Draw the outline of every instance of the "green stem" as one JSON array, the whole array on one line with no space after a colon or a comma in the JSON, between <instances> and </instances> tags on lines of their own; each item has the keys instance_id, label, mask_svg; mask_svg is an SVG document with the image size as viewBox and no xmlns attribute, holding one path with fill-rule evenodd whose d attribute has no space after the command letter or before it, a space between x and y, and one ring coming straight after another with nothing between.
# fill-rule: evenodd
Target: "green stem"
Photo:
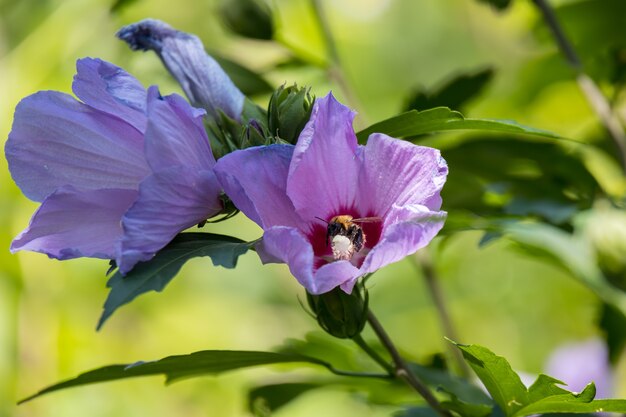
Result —
<instances>
[{"instance_id":1,"label":"green stem","mask_svg":"<svg viewBox=\"0 0 626 417\"><path fill-rule=\"evenodd\" d=\"M384 329L381 324L371 310L368 310L367 317L368 322L383 345L391 356L395 366L394 375L403 380L424 398L424 399L437 414L442 417L452 417L451 413L443 408L437 399L430 390L410 369L408 365L401 356L389 336Z\"/></svg>"},{"instance_id":2,"label":"green stem","mask_svg":"<svg viewBox=\"0 0 626 417\"><path fill-rule=\"evenodd\" d=\"M619 155L623 170L626 174L626 135L622 126L618 118L614 114L608 101L596 83L584 71L582 63L577 54L558 21L553 9L546 0L531 0L542 14L543 18L570 67L576 71L579 87L595 112L611 138L619 150Z\"/></svg>"},{"instance_id":3,"label":"green stem","mask_svg":"<svg viewBox=\"0 0 626 417\"><path fill-rule=\"evenodd\" d=\"M384 369L386 370L389 375L393 377L395 374L393 367L386 361L374 350L365 342L360 334L351 339L364 351L376 362Z\"/></svg>"},{"instance_id":4,"label":"green stem","mask_svg":"<svg viewBox=\"0 0 626 417\"><path fill-rule=\"evenodd\" d=\"M445 336L454 341L460 341L445 303L444 299L437 275L429 258L427 252L423 250L414 255L411 259L417 269L419 269L423 277L432 300L436 308L442 329ZM448 343L447 344L448 348L451 355L457 365L458 371L463 378L468 378L471 373L469 368L462 355L460 350Z\"/></svg>"},{"instance_id":5,"label":"green stem","mask_svg":"<svg viewBox=\"0 0 626 417\"><path fill-rule=\"evenodd\" d=\"M357 377L369 378L384 379L389 379L394 377L387 374L372 373L356 372L340 370L336 369L331 366L327 366L328 370L333 373L340 376Z\"/></svg>"}]
</instances>

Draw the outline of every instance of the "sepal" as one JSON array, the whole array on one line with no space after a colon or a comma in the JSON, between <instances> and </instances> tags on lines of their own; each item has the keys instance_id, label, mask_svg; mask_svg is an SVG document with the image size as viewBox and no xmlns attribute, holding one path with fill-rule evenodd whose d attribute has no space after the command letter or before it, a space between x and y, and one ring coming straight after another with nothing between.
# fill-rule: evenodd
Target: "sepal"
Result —
<instances>
[{"instance_id":1,"label":"sepal","mask_svg":"<svg viewBox=\"0 0 626 417\"><path fill-rule=\"evenodd\" d=\"M337 287L330 291L319 295L313 295L307 292L307 301L320 326L325 331L335 337L340 338L353 338L361 333L367 321L368 301L368 293L365 287L359 282L350 294L347 293Z\"/></svg>"}]
</instances>

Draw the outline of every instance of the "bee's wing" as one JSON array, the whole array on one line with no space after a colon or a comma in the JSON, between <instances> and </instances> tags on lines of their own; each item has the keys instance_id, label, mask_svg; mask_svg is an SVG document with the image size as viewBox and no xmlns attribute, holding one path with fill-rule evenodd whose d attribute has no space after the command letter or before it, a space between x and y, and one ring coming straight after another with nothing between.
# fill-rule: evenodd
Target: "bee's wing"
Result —
<instances>
[{"instance_id":1,"label":"bee's wing","mask_svg":"<svg viewBox=\"0 0 626 417\"><path fill-rule=\"evenodd\" d=\"M351 222L360 223L367 223L378 222L382 221L382 218L380 217L362 217L364 218L360 218L352 219Z\"/></svg>"}]
</instances>

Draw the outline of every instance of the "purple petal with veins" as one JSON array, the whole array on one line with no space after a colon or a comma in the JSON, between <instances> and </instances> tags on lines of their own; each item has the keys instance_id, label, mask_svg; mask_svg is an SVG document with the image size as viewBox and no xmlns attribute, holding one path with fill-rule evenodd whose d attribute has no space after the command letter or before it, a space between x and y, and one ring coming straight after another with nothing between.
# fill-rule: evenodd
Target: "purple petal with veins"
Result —
<instances>
[{"instance_id":1,"label":"purple petal with veins","mask_svg":"<svg viewBox=\"0 0 626 417\"><path fill-rule=\"evenodd\" d=\"M5 153L13 179L27 197L40 202L62 185L70 185L83 189L120 188L125 189L136 189L139 182L150 172L144 156L143 135L132 126L120 119L86 105L63 93L51 91L42 91L23 99L17 106L11 132L5 146Z\"/></svg>"},{"instance_id":2,"label":"purple petal with veins","mask_svg":"<svg viewBox=\"0 0 626 417\"><path fill-rule=\"evenodd\" d=\"M45 253L59 259L86 257L117 259L122 273L128 272L137 262L147 260L171 241L176 234L222 211L221 188L213 172L215 162L202 121L205 110L194 108L178 95L161 97L155 86L147 93L136 79L115 65L96 59L86 58L78 61L73 89L82 102L66 94L52 91L39 92L24 99L17 106L13 126L5 147L5 151L12 177L27 197L42 202L27 228L12 242L11 251L27 250Z\"/></svg>"},{"instance_id":3,"label":"purple petal with veins","mask_svg":"<svg viewBox=\"0 0 626 417\"><path fill-rule=\"evenodd\" d=\"M120 118L143 133L146 126L146 90L137 79L122 69L103 60L91 58L78 59L76 64L77 70L72 86L73 91L80 100L93 108Z\"/></svg>"},{"instance_id":4,"label":"purple petal with veins","mask_svg":"<svg viewBox=\"0 0 626 417\"><path fill-rule=\"evenodd\" d=\"M121 189L91 190L79 190L69 185L58 189L45 200L32 217L29 226L11 243L11 251L27 250L46 254L50 257L63 260L80 257L91 257L109 259L114 257L116 243L122 236L123 232L120 220L122 216L134 202L138 191Z\"/></svg>"}]
</instances>

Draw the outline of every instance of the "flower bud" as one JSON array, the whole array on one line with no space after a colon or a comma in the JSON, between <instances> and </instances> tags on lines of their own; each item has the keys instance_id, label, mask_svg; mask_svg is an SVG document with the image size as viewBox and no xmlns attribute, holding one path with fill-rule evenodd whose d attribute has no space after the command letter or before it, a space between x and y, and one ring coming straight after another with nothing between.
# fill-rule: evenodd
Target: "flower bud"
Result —
<instances>
[{"instance_id":1,"label":"flower bud","mask_svg":"<svg viewBox=\"0 0 626 417\"><path fill-rule=\"evenodd\" d=\"M134 50L146 51L151 50L157 53L167 68L180 84L183 90L193 105L204 108L211 119L219 119L221 112L234 120L240 121L244 104L245 96L235 85L216 60L206 53L202 42L197 36L176 30L164 22L153 19L146 19L122 28L117 32L117 37L125 42Z\"/></svg>"},{"instance_id":2,"label":"flower bud","mask_svg":"<svg viewBox=\"0 0 626 417\"><path fill-rule=\"evenodd\" d=\"M263 127L256 119L252 119L245 128L244 131L243 136L245 140L244 145L242 148L246 147L266 145L267 144L267 140L264 134Z\"/></svg>"},{"instance_id":3,"label":"flower bud","mask_svg":"<svg viewBox=\"0 0 626 417\"><path fill-rule=\"evenodd\" d=\"M267 6L259 0L224 0L219 10L222 20L231 31L245 37L263 40L271 40L273 37L273 24L271 12Z\"/></svg>"},{"instance_id":4,"label":"flower bud","mask_svg":"<svg viewBox=\"0 0 626 417\"><path fill-rule=\"evenodd\" d=\"M268 145L272 143L272 137L269 135L267 127L267 117L264 109L259 107L248 99L245 99L244 104L241 121L237 121L229 117L225 113L220 113L220 118L216 121L209 120L205 124L210 141L214 156L218 159L231 152L250 147Z\"/></svg>"},{"instance_id":5,"label":"flower bud","mask_svg":"<svg viewBox=\"0 0 626 417\"><path fill-rule=\"evenodd\" d=\"M268 107L268 121L270 133L277 141L283 141L288 143L295 144L301 132L306 124L309 120L315 98L310 93L309 88L299 87L296 84L286 87L284 85L278 88L271 97Z\"/></svg>"},{"instance_id":6,"label":"flower bud","mask_svg":"<svg viewBox=\"0 0 626 417\"><path fill-rule=\"evenodd\" d=\"M338 287L326 293L318 295L313 295L307 292L307 299L310 307L315 315L320 326L328 333L337 338L352 338L360 334L363 329L367 319L368 301L368 293L364 286L359 284L354 289L350 295L346 293Z\"/></svg>"}]
</instances>

